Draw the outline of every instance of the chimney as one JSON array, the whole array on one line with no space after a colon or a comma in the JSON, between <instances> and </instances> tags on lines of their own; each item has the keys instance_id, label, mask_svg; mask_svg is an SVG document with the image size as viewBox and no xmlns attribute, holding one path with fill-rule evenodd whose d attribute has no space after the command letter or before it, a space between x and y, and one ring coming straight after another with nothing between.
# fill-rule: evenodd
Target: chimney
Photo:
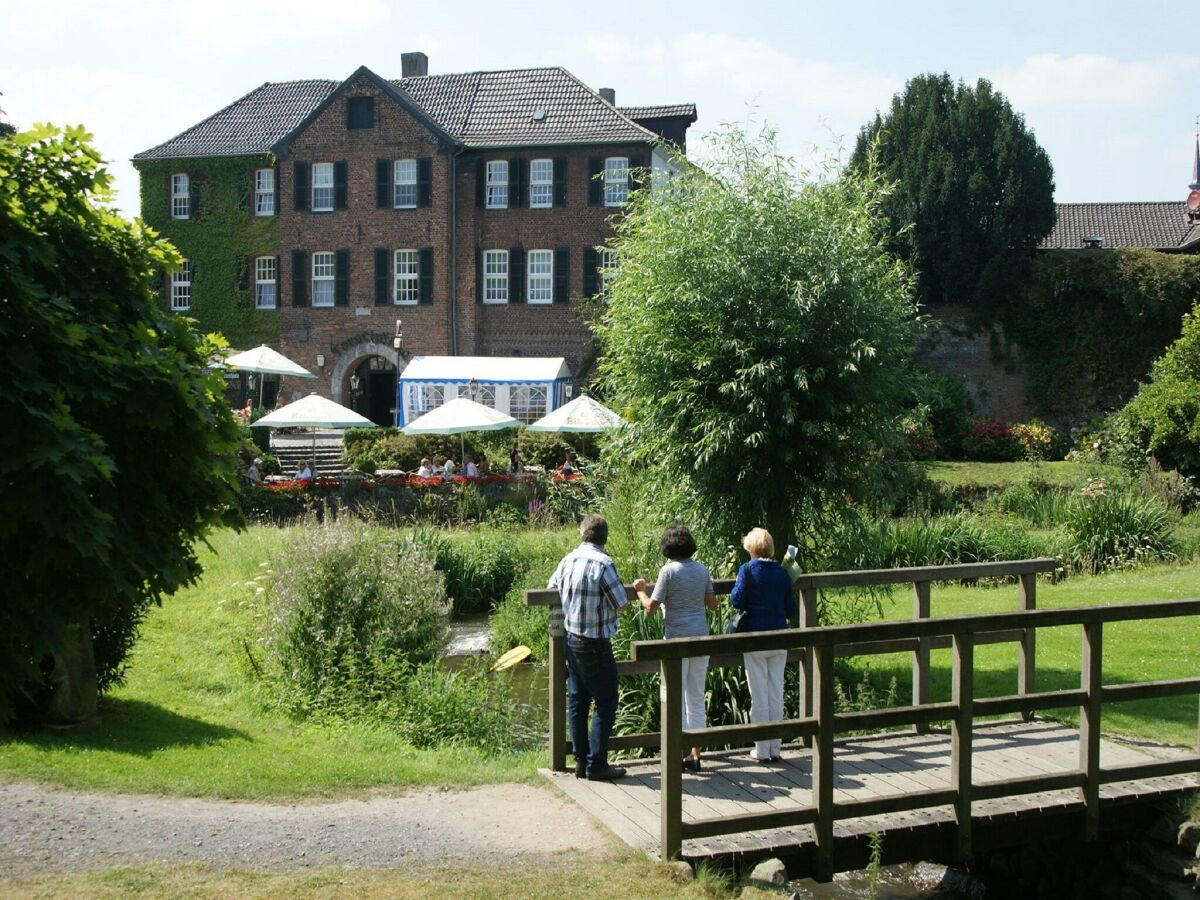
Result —
<instances>
[{"instance_id":1,"label":"chimney","mask_svg":"<svg viewBox=\"0 0 1200 900\"><path fill-rule=\"evenodd\" d=\"M422 52L407 52L401 54L402 78L419 77L428 76L428 58L426 54Z\"/></svg>"},{"instance_id":2,"label":"chimney","mask_svg":"<svg viewBox=\"0 0 1200 900\"><path fill-rule=\"evenodd\" d=\"M600 97L612 106L615 106L615 90L611 88L601 87L598 92Z\"/></svg>"}]
</instances>

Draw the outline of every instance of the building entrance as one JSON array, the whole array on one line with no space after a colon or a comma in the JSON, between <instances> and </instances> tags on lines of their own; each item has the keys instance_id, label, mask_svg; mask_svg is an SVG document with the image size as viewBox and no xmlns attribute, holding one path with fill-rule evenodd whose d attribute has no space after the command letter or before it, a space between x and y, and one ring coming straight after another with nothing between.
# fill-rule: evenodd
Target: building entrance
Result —
<instances>
[{"instance_id":1,"label":"building entrance","mask_svg":"<svg viewBox=\"0 0 1200 900\"><path fill-rule=\"evenodd\" d=\"M371 356L364 360L354 371L350 380L351 408L380 426L395 425L396 383L396 369L394 363L380 356Z\"/></svg>"}]
</instances>

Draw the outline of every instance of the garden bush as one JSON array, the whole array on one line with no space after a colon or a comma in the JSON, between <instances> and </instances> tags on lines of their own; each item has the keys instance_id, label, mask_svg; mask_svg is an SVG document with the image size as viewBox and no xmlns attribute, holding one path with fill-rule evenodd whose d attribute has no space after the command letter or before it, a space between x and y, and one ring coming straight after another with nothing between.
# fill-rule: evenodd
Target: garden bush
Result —
<instances>
[{"instance_id":1,"label":"garden bush","mask_svg":"<svg viewBox=\"0 0 1200 900\"><path fill-rule=\"evenodd\" d=\"M266 642L273 684L293 711L310 714L359 712L400 690L417 666L435 659L447 641L449 608L442 577L435 567L433 554L415 539L345 521L327 527L299 526L280 557L273 560Z\"/></svg>"},{"instance_id":2,"label":"garden bush","mask_svg":"<svg viewBox=\"0 0 1200 900\"><path fill-rule=\"evenodd\" d=\"M1063 438L1057 431L1039 420L1035 419L1027 423L1018 423L1009 427L1010 435L1019 447L1022 458L1029 460L1050 460L1060 458L1063 452Z\"/></svg>"},{"instance_id":3,"label":"garden bush","mask_svg":"<svg viewBox=\"0 0 1200 900\"><path fill-rule=\"evenodd\" d=\"M1011 432L1007 424L1000 419L973 419L962 443L964 459L976 461L1015 461L1021 458L1023 454L1022 447Z\"/></svg>"},{"instance_id":4,"label":"garden bush","mask_svg":"<svg viewBox=\"0 0 1200 900\"><path fill-rule=\"evenodd\" d=\"M508 535L501 531L482 528L454 535L429 528L423 528L414 533L413 540L434 556L437 569L444 575L446 592L450 599L455 617L488 611L505 597L529 564L523 559Z\"/></svg>"},{"instance_id":5,"label":"garden bush","mask_svg":"<svg viewBox=\"0 0 1200 900\"><path fill-rule=\"evenodd\" d=\"M913 371L912 382L916 407L923 412L923 418L932 430L932 435L944 458L958 458L961 454L963 441L970 427L972 410L972 402L964 379L960 376L943 373L919 366Z\"/></svg>"},{"instance_id":6,"label":"garden bush","mask_svg":"<svg viewBox=\"0 0 1200 900\"><path fill-rule=\"evenodd\" d=\"M1161 501L1123 491L1111 491L1097 482L1072 499L1065 521L1069 539L1064 553L1074 570L1095 574L1110 569L1129 567L1141 563L1175 558L1177 547L1173 534L1174 520L1170 511Z\"/></svg>"}]
</instances>

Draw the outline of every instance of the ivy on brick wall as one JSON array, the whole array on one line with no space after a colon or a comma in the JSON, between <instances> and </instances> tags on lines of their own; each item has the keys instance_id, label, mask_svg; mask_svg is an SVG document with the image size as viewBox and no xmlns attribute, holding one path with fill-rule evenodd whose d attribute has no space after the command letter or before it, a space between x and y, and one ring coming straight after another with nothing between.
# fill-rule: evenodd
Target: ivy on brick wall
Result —
<instances>
[{"instance_id":1,"label":"ivy on brick wall","mask_svg":"<svg viewBox=\"0 0 1200 900\"><path fill-rule=\"evenodd\" d=\"M142 218L178 248L194 267L190 310L185 314L197 320L200 332L221 332L235 349L246 349L262 343L277 343L279 335L279 311L255 309L252 267L247 278L245 271L257 255L276 255L279 251L277 216L254 216L254 170L275 166L275 158L267 155L252 157L140 161ZM170 175L186 172L199 203L199 213L186 220L174 220L170 214ZM169 305L169 286L163 283L163 303Z\"/></svg>"},{"instance_id":2,"label":"ivy on brick wall","mask_svg":"<svg viewBox=\"0 0 1200 900\"><path fill-rule=\"evenodd\" d=\"M1025 371L1028 398L1039 416L1077 418L1111 409L1126 401L1148 375L1152 363L1181 332L1182 317L1200 297L1200 257L1143 250L1084 250L1040 252L1031 260L1026 274L1005 300L980 313L992 324L1001 324L1008 341L1019 346L1018 363Z\"/></svg>"}]
</instances>

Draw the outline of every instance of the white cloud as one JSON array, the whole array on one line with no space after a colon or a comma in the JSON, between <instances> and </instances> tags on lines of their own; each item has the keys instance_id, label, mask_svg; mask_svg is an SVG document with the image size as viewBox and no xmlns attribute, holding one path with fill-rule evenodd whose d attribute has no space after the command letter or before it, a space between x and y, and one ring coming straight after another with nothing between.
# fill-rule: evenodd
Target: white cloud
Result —
<instances>
[{"instance_id":1,"label":"white cloud","mask_svg":"<svg viewBox=\"0 0 1200 900\"><path fill-rule=\"evenodd\" d=\"M987 70L982 73L1004 93L1018 110L1038 110L1048 108L1131 109L1158 105L1165 90L1180 79L1200 69L1200 57L1176 55L1147 60L1122 61L1111 57L1092 54L1078 54L1066 57L1055 54L1040 54L1027 58L1020 66Z\"/></svg>"}]
</instances>

